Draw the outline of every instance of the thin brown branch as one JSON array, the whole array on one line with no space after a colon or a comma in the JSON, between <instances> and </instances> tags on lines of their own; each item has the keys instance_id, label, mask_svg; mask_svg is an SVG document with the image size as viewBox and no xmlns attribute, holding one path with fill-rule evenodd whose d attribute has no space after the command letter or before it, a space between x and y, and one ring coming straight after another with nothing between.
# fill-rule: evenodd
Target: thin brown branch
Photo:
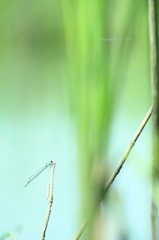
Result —
<instances>
[{"instance_id":1,"label":"thin brown branch","mask_svg":"<svg viewBox=\"0 0 159 240\"><path fill-rule=\"evenodd\" d=\"M152 105L149 110L139 127L132 140L125 151L121 158L121 159L118 164L116 168L106 185L104 191L103 198L104 196L107 192L114 181L116 177L119 173L122 167L130 153L137 140L141 133L148 121L152 113Z\"/></svg>"},{"instance_id":2,"label":"thin brown branch","mask_svg":"<svg viewBox=\"0 0 159 240\"><path fill-rule=\"evenodd\" d=\"M152 114L153 107L151 106L149 110L143 120L134 136L132 140L125 151L121 158L121 159L118 164L115 170L111 176L109 180L105 186L104 187L103 194L101 200L102 201L105 195L108 191L115 179L119 173L122 167L130 153L137 140ZM74 240L78 240L81 236L85 229L87 225L88 220L89 218L83 222L79 229L74 238Z\"/></svg>"},{"instance_id":3,"label":"thin brown branch","mask_svg":"<svg viewBox=\"0 0 159 240\"><path fill-rule=\"evenodd\" d=\"M45 236L48 224L50 218L51 212L53 201L53 186L54 176L54 172L56 164L57 163L52 163L51 170L50 181L48 191L48 207L45 220L43 229L42 231L41 240L44 240L45 238Z\"/></svg>"}]
</instances>

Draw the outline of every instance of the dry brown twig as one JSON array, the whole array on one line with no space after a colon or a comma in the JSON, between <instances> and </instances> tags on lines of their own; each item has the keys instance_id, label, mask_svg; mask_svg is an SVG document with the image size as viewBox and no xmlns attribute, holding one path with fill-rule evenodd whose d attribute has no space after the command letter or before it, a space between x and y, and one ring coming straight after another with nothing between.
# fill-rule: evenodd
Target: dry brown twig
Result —
<instances>
[{"instance_id":1,"label":"dry brown twig","mask_svg":"<svg viewBox=\"0 0 159 240\"><path fill-rule=\"evenodd\" d=\"M41 240L44 240L45 238L45 236L48 224L50 218L51 212L53 201L53 190L54 176L54 172L56 164L56 163L53 162L51 168L50 183L49 182L48 193L48 207L45 220L41 236Z\"/></svg>"},{"instance_id":2,"label":"dry brown twig","mask_svg":"<svg viewBox=\"0 0 159 240\"><path fill-rule=\"evenodd\" d=\"M111 176L107 183L104 187L103 193L101 201L102 201L104 197L108 191L115 179L119 173L128 156L136 142L141 133L148 121L152 114L153 107L151 106L149 110L141 123L139 127L132 140L126 149L121 158L115 170ZM85 229L87 225L89 218L87 218L81 225L75 236L73 240L78 240L81 236Z\"/></svg>"}]
</instances>

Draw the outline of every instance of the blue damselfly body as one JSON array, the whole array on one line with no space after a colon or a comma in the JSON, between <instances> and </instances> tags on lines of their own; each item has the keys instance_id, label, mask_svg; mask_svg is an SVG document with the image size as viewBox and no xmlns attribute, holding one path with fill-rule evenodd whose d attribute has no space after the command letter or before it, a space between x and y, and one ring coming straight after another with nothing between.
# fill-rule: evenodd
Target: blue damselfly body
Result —
<instances>
[{"instance_id":1,"label":"blue damselfly body","mask_svg":"<svg viewBox=\"0 0 159 240\"><path fill-rule=\"evenodd\" d=\"M47 168L52 166L53 165L53 161L49 161L51 162L46 163L44 167L31 176L28 181L26 185L25 186L26 188L28 184L32 181L39 175Z\"/></svg>"}]
</instances>

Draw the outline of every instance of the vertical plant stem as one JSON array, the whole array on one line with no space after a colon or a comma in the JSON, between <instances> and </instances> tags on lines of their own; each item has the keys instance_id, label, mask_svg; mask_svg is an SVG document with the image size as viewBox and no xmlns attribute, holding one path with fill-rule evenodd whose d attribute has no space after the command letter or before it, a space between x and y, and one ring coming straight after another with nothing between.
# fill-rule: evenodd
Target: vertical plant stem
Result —
<instances>
[{"instance_id":1,"label":"vertical plant stem","mask_svg":"<svg viewBox=\"0 0 159 240\"><path fill-rule=\"evenodd\" d=\"M151 80L152 90L153 112L153 154L152 175L152 213L151 217L152 225L152 240L157 240L158 238L158 226L157 222L159 207L159 190L157 186L159 183L159 82L158 73L159 69L158 54L158 40L157 31L158 27L157 18L157 2L154 0L149 0L149 30L150 46L151 68Z\"/></svg>"},{"instance_id":2,"label":"vertical plant stem","mask_svg":"<svg viewBox=\"0 0 159 240\"><path fill-rule=\"evenodd\" d=\"M54 172L56 164L57 163L53 163L51 167L51 173L49 186L48 191L48 207L46 216L43 229L42 231L41 240L44 240L45 238L45 236L47 228L51 213L51 210L53 202L53 186Z\"/></svg>"}]
</instances>

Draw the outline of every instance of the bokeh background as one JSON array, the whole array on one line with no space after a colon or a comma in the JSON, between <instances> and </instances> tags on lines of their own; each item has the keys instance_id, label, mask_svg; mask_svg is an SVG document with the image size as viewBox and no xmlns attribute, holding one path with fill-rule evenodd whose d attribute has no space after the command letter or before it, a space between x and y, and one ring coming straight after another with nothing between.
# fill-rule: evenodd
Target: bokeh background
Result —
<instances>
[{"instance_id":1,"label":"bokeh background","mask_svg":"<svg viewBox=\"0 0 159 240\"><path fill-rule=\"evenodd\" d=\"M54 202L51 217L45 239L72 239L86 215L93 209L95 204L100 198L101 184L107 180L116 166L125 148L126 148L151 104L151 93L149 65L148 7L146 2L142 0L126 1L119 0L109 1L83 1L64 0L56 1L35 1L9 0L0 2L0 134L0 154L1 158L0 177L0 239L19 239L26 240L40 239L47 207L46 195L50 171L48 169L26 188L24 187L31 175L51 160L56 162L54 186ZM151 201L151 120L143 132L119 175L112 186L81 239L116 240L134 239L147 240L151 239L151 223L150 219Z\"/></svg>"}]
</instances>

